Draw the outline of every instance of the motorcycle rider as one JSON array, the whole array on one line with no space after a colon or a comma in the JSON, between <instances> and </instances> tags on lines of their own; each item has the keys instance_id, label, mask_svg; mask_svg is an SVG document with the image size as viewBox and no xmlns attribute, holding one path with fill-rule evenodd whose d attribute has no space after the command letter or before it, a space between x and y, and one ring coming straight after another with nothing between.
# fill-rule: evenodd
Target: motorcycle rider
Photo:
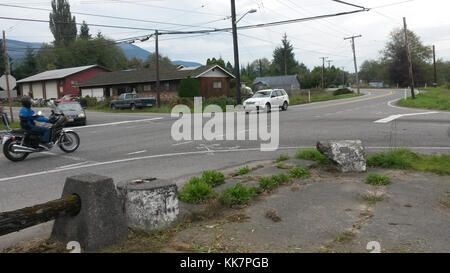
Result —
<instances>
[{"instance_id":1,"label":"motorcycle rider","mask_svg":"<svg viewBox=\"0 0 450 273\"><path fill-rule=\"evenodd\" d=\"M49 149L53 146L50 139L51 129L46 127L38 126L35 123L35 121L42 122L50 123L50 119L40 116L36 115L34 111L31 108L31 98L28 96L24 96L21 101L23 107L21 109L19 113L20 123L22 129L38 133L41 137L41 142L45 148Z\"/></svg>"}]
</instances>

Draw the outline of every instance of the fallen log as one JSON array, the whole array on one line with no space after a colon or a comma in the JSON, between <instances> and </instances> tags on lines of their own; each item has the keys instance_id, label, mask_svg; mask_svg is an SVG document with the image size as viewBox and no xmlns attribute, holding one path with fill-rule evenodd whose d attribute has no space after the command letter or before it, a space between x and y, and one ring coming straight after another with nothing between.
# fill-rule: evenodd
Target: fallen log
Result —
<instances>
[{"instance_id":1,"label":"fallen log","mask_svg":"<svg viewBox=\"0 0 450 273\"><path fill-rule=\"evenodd\" d=\"M26 228L43 223L53 220L59 217L68 216L74 216L78 214L81 208L81 201L78 195L71 195L60 199L37 205L13 211L0 213L0 236L19 231Z\"/></svg>"}]
</instances>

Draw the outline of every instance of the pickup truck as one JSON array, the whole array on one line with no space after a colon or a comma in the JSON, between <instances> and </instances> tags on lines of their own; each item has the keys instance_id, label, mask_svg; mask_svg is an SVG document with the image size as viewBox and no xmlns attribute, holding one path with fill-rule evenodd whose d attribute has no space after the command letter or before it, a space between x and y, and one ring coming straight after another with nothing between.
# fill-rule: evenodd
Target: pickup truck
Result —
<instances>
[{"instance_id":1,"label":"pickup truck","mask_svg":"<svg viewBox=\"0 0 450 273\"><path fill-rule=\"evenodd\" d=\"M151 107L156 104L156 102L155 98L139 98L138 94L130 93L123 93L125 94L121 94L117 100L112 100L110 103L110 108L114 110L117 109L122 109L127 108L133 110L137 108Z\"/></svg>"}]
</instances>

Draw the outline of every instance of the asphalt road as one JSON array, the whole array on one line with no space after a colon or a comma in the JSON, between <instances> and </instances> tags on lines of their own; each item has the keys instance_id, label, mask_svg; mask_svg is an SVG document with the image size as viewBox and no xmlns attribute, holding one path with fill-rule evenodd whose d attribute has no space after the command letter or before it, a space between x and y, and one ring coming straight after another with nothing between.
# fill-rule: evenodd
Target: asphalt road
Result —
<instances>
[{"instance_id":1,"label":"asphalt road","mask_svg":"<svg viewBox=\"0 0 450 273\"><path fill-rule=\"evenodd\" d=\"M361 97L289 107L289 111L280 113L280 148L274 152L260 151L260 141L174 141L171 136L171 128L176 119L171 118L169 114L117 114L88 112L88 127L74 127L81 137L81 146L74 154L65 154L56 147L51 152L31 155L23 162L13 164L0 153L0 211L7 211L55 199L60 197L66 177L88 172L112 177L115 182L145 177L156 177L179 183L207 169L218 169L234 166L241 166L248 162L265 159L272 159L282 153L294 153L298 148L314 146L318 140L333 139L362 139L369 153L395 147L410 147L415 150L426 153L450 153L450 112L445 112L400 108L392 105L393 101L403 96L403 90L362 90L366 95ZM404 114L393 121L385 123L374 122L391 116Z\"/></svg>"}]
</instances>

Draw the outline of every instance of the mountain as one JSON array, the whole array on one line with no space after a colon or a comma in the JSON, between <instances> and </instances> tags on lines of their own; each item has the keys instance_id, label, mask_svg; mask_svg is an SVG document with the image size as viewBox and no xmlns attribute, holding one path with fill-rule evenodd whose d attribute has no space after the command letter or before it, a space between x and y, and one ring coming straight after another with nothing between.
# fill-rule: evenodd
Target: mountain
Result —
<instances>
[{"instance_id":1,"label":"mountain","mask_svg":"<svg viewBox=\"0 0 450 273\"><path fill-rule=\"evenodd\" d=\"M25 55L26 47L31 47L37 51L44 43L32 43L14 40L6 39L6 44L8 51L9 56L14 60L12 64L13 68L20 64ZM135 58L145 60L152 53L148 51L137 46L133 44L121 43L117 46L122 49L124 53L128 60ZM200 63L178 60L172 62L177 65L182 65L188 67L192 67L201 66Z\"/></svg>"}]
</instances>

